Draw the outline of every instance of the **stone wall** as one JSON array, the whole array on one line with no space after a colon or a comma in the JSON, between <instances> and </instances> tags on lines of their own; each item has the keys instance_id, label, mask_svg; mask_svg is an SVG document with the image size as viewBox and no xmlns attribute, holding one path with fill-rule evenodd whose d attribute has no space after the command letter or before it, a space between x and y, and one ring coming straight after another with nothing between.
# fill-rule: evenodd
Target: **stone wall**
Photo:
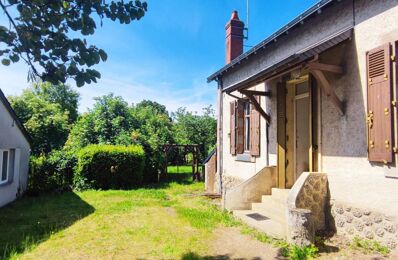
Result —
<instances>
[{"instance_id":1,"label":"stone wall","mask_svg":"<svg viewBox=\"0 0 398 260\"><path fill-rule=\"evenodd\" d=\"M325 217L328 188L327 175L324 173L315 173L303 172L293 186L289 194L287 202L288 207L287 214L287 220L288 224L287 229L287 237L289 242L302 246L308 245L313 242L314 236L316 231L322 230L326 229L326 224Z\"/></svg>"},{"instance_id":2,"label":"stone wall","mask_svg":"<svg viewBox=\"0 0 398 260\"><path fill-rule=\"evenodd\" d=\"M397 220L382 214L378 212L362 208L355 207L349 204L333 201L331 201L331 209L332 219L330 225L334 227L337 233L351 239L355 237L366 239L376 240L393 250L397 250L398 238L398 225Z\"/></svg>"}]
</instances>

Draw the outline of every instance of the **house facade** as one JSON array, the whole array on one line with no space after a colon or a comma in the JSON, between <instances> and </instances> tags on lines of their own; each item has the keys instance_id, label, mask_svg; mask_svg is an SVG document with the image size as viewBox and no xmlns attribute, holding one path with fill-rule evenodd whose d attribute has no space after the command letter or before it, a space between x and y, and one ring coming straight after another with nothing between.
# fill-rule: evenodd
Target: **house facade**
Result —
<instances>
[{"instance_id":1,"label":"house facade","mask_svg":"<svg viewBox=\"0 0 398 260\"><path fill-rule=\"evenodd\" d=\"M23 126L19 121L15 113L1 90L0 91L0 207L1 207L13 201L25 191L27 187L30 146L30 138L27 132Z\"/></svg>"},{"instance_id":2,"label":"house facade","mask_svg":"<svg viewBox=\"0 0 398 260\"><path fill-rule=\"evenodd\" d=\"M293 239L306 224L297 222L301 218L311 222L315 230L330 229L350 238L357 236L380 241L393 249L397 248L398 238L398 117L397 108L398 0L322 0L247 52L243 53L244 26L235 11L226 26L226 65L207 79L218 83L217 174L215 184L226 208L253 226L273 233L271 226L278 226L279 230L274 230L276 235Z\"/></svg>"}]
</instances>

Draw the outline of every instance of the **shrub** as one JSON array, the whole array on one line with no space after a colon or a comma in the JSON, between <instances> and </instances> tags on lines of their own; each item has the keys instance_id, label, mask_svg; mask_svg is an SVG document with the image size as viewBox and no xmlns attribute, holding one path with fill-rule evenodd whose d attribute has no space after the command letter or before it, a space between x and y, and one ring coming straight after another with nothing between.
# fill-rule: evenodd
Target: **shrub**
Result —
<instances>
[{"instance_id":1,"label":"shrub","mask_svg":"<svg viewBox=\"0 0 398 260\"><path fill-rule=\"evenodd\" d=\"M28 192L31 194L37 194L47 192L57 191L57 192L69 190L71 189L73 176L73 169L76 164L76 158L74 154L69 152L56 150L47 155L33 156L30 157L30 162L28 184Z\"/></svg>"},{"instance_id":2,"label":"shrub","mask_svg":"<svg viewBox=\"0 0 398 260\"><path fill-rule=\"evenodd\" d=\"M74 176L73 182L76 189L113 189L128 188L133 186L142 182L145 163L145 156L143 148L137 145L129 146L99 145L89 145L78 152L77 157L78 161Z\"/></svg>"}]
</instances>

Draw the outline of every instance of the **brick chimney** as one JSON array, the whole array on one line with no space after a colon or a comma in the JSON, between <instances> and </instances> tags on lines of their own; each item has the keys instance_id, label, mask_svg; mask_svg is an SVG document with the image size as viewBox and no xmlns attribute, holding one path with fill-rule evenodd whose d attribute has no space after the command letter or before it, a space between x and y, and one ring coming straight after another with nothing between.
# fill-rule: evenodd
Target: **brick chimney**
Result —
<instances>
[{"instance_id":1,"label":"brick chimney","mask_svg":"<svg viewBox=\"0 0 398 260\"><path fill-rule=\"evenodd\" d=\"M225 27L226 31L226 64L230 63L230 62L241 54L243 53L243 43L244 33L243 35L244 27L244 23L239 19L237 11L233 11L230 19L226 25Z\"/></svg>"}]
</instances>

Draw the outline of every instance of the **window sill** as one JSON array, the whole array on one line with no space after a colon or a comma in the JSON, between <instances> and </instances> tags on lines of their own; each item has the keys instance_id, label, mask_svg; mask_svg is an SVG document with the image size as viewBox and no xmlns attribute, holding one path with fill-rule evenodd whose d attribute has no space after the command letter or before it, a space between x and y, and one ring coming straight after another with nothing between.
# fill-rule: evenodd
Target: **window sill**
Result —
<instances>
[{"instance_id":1,"label":"window sill","mask_svg":"<svg viewBox=\"0 0 398 260\"><path fill-rule=\"evenodd\" d=\"M0 183L0 187L2 187L10 185L12 182L10 181L5 181L7 182Z\"/></svg>"},{"instance_id":2,"label":"window sill","mask_svg":"<svg viewBox=\"0 0 398 260\"><path fill-rule=\"evenodd\" d=\"M235 161L248 162L254 163L255 161L255 157L252 157L250 153L245 153L241 154L237 154L235 160Z\"/></svg>"}]
</instances>

